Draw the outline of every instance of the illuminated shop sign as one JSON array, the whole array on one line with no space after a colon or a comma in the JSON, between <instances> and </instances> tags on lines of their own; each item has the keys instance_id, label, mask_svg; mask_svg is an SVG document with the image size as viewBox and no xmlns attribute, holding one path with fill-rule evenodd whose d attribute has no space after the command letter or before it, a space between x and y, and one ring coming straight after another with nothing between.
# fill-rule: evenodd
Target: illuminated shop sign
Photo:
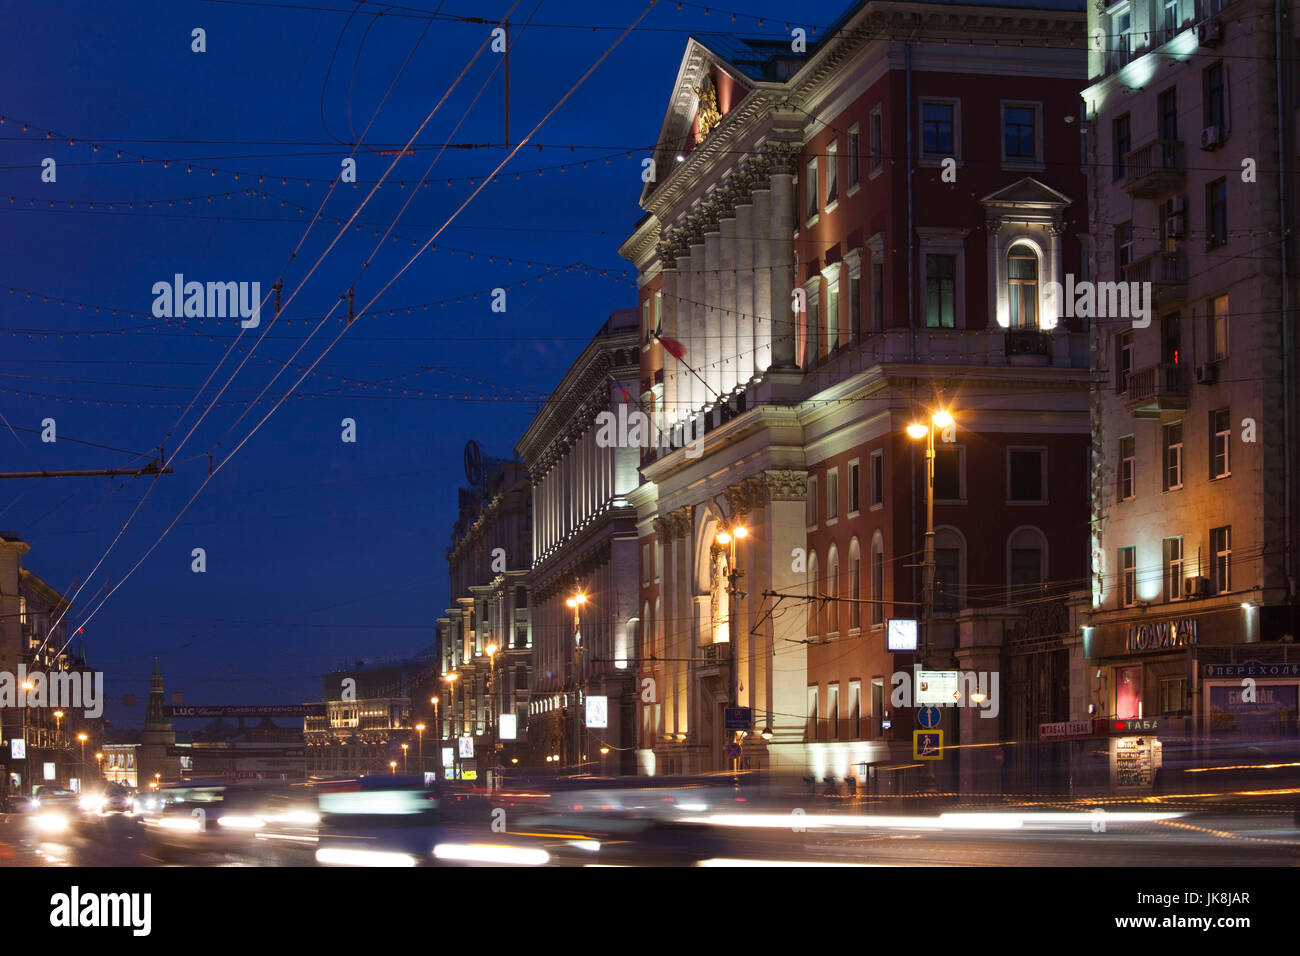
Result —
<instances>
[{"instance_id":1,"label":"illuminated shop sign","mask_svg":"<svg viewBox=\"0 0 1300 956\"><path fill-rule=\"evenodd\" d=\"M1194 617L1160 622L1131 624L1128 629L1126 647L1128 651L1167 649L1186 647L1198 643L1197 621Z\"/></svg>"},{"instance_id":2,"label":"illuminated shop sign","mask_svg":"<svg viewBox=\"0 0 1300 956\"><path fill-rule=\"evenodd\" d=\"M1208 664L1204 666L1204 677L1209 678L1276 677L1300 677L1300 663L1275 663L1265 664L1258 661L1249 661L1237 664Z\"/></svg>"}]
</instances>

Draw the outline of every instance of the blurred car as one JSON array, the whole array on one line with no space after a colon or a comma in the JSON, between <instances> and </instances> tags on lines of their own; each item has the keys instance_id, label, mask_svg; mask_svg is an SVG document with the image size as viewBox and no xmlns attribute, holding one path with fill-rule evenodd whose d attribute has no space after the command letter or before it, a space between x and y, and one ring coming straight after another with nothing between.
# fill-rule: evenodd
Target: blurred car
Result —
<instances>
[{"instance_id":1,"label":"blurred car","mask_svg":"<svg viewBox=\"0 0 1300 956\"><path fill-rule=\"evenodd\" d=\"M162 859L196 861L214 856L257 862L282 862L265 859L293 849L292 844L314 844L317 815L308 798L288 792L288 788L271 784L237 784L224 781L187 781L157 790L157 808L148 810L143 818L145 836L154 852Z\"/></svg>"},{"instance_id":2,"label":"blurred car","mask_svg":"<svg viewBox=\"0 0 1300 956\"><path fill-rule=\"evenodd\" d=\"M69 830L77 817L78 805L78 796L74 791L52 786L40 786L36 791L32 799L26 816L30 829L41 838L59 834Z\"/></svg>"}]
</instances>

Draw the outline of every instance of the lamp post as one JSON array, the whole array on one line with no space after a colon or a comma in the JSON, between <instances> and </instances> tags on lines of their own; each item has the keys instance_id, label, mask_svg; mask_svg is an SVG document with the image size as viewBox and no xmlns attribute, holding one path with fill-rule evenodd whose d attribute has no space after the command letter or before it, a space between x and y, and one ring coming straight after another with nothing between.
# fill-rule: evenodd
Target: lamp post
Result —
<instances>
[{"instance_id":1,"label":"lamp post","mask_svg":"<svg viewBox=\"0 0 1300 956\"><path fill-rule=\"evenodd\" d=\"M490 740L489 758L490 764L487 768L486 778L490 788L495 782L495 776L497 741L497 731L496 716L497 704L495 688L495 656L499 649L497 643L489 643L484 649L489 657L490 669L488 686L489 706L488 720L489 724Z\"/></svg>"},{"instance_id":2,"label":"lamp post","mask_svg":"<svg viewBox=\"0 0 1300 956\"><path fill-rule=\"evenodd\" d=\"M930 622L933 605L933 595L935 571L934 524L935 428L944 429L953 424L954 418L946 411L940 410L931 414L929 424L913 423L906 428L907 434L914 439L926 438L926 526L924 548L924 565L922 598L924 638L922 656L922 667L926 665L930 647Z\"/></svg>"},{"instance_id":3,"label":"lamp post","mask_svg":"<svg viewBox=\"0 0 1300 956\"><path fill-rule=\"evenodd\" d=\"M56 720L56 726L55 747L57 748L61 747L61 720L65 713L61 710L54 711L54 716Z\"/></svg>"},{"instance_id":4,"label":"lamp post","mask_svg":"<svg viewBox=\"0 0 1300 956\"><path fill-rule=\"evenodd\" d=\"M397 765L395 760L389 762L390 767L392 775L395 775L396 769L396 765Z\"/></svg>"},{"instance_id":5,"label":"lamp post","mask_svg":"<svg viewBox=\"0 0 1300 956\"><path fill-rule=\"evenodd\" d=\"M417 723L415 727L418 734L418 758L419 772L423 780L425 771L423 762L422 749L422 741L423 733L426 728L425 723Z\"/></svg>"},{"instance_id":6,"label":"lamp post","mask_svg":"<svg viewBox=\"0 0 1300 956\"><path fill-rule=\"evenodd\" d=\"M102 752L98 752L94 755L97 761L97 769L98 775L101 781L103 780L103 774L102 763L104 755Z\"/></svg>"},{"instance_id":7,"label":"lamp post","mask_svg":"<svg viewBox=\"0 0 1300 956\"><path fill-rule=\"evenodd\" d=\"M85 766L85 746L89 736L85 732L77 733L77 738L81 745L81 764L79 772L79 778L81 781L80 789L84 790Z\"/></svg>"},{"instance_id":8,"label":"lamp post","mask_svg":"<svg viewBox=\"0 0 1300 956\"><path fill-rule=\"evenodd\" d=\"M721 545L729 548L728 571L728 640L730 653L728 705L733 708L738 707L738 681L739 659L737 644L736 612L739 600L743 595L738 588L740 577L744 574L736 568L736 541L747 537L748 531L744 525L734 525L730 531L717 532L715 539ZM732 768L733 772L738 768L738 758L732 758Z\"/></svg>"},{"instance_id":9,"label":"lamp post","mask_svg":"<svg viewBox=\"0 0 1300 956\"><path fill-rule=\"evenodd\" d=\"M402 761L404 775L408 772L408 759L407 761L409 744L407 743L402 743L401 748L403 752L403 763Z\"/></svg>"},{"instance_id":10,"label":"lamp post","mask_svg":"<svg viewBox=\"0 0 1300 956\"><path fill-rule=\"evenodd\" d=\"M573 754L575 762L580 764L582 752L582 715L580 709L582 705L581 674L581 656L584 649L581 644L580 619L580 612L587 599L584 593L577 591L574 596L566 600L566 604L574 610L574 638L573 661L574 719Z\"/></svg>"}]
</instances>

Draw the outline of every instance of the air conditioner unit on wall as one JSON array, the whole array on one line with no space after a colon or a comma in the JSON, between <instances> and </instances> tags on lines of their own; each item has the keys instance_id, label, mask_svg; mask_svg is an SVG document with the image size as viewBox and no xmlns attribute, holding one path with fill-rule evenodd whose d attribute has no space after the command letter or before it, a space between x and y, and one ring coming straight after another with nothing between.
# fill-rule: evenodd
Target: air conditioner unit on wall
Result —
<instances>
[{"instance_id":1,"label":"air conditioner unit on wall","mask_svg":"<svg viewBox=\"0 0 1300 956\"><path fill-rule=\"evenodd\" d=\"M1203 129L1201 137L1201 149L1212 150L1218 148L1221 144L1222 140L1220 128L1216 126L1210 126Z\"/></svg>"},{"instance_id":2,"label":"air conditioner unit on wall","mask_svg":"<svg viewBox=\"0 0 1300 956\"><path fill-rule=\"evenodd\" d=\"M1201 46L1213 46L1219 44L1222 40L1222 21L1217 18L1209 18L1200 22L1197 26L1198 41Z\"/></svg>"},{"instance_id":3,"label":"air conditioner unit on wall","mask_svg":"<svg viewBox=\"0 0 1300 956\"><path fill-rule=\"evenodd\" d=\"M1197 384L1207 385L1214 384L1217 380L1218 369L1217 364L1211 363L1196 366L1195 372Z\"/></svg>"},{"instance_id":4,"label":"air conditioner unit on wall","mask_svg":"<svg viewBox=\"0 0 1300 956\"><path fill-rule=\"evenodd\" d=\"M1208 578L1202 577L1191 577L1184 579L1183 598L1196 598L1207 597L1212 594L1212 583Z\"/></svg>"}]
</instances>

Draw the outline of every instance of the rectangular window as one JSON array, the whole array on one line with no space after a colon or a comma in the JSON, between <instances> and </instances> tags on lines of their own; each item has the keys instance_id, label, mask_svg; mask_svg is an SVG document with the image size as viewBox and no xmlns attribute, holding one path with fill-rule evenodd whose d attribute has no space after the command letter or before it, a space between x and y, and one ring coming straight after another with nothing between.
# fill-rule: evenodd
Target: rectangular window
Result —
<instances>
[{"instance_id":1,"label":"rectangular window","mask_svg":"<svg viewBox=\"0 0 1300 956\"><path fill-rule=\"evenodd\" d=\"M654 547L654 580L657 584L661 579L661 573L663 562L663 544L657 537Z\"/></svg>"},{"instance_id":2,"label":"rectangular window","mask_svg":"<svg viewBox=\"0 0 1300 956\"><path fill-rule=\"evenodd\" d=\"M1211 310L1211 333L1212 355L1214 362L1224 359L1228 356L1229 342L1229 296L1224 295L1213 298Z\"/></svg>"},{"instance_id":3,"label":"rectangular window","mask_svg":"<svg viewBox=\"0 0 1300 956\"><path fill-rule=\"evenodd\" d=\"M849 715L848 736L852 739L858 739L862 738L861 727L861 708L862 698L860 681L855 680L849 682Z\"/></svg>"},{"instance_id":4,"label":"rectangular window","mask_svg":"<svg viewBox=\"0 0 1300 956\"><path fill-rule=\"evenodd\" d=\"M1118 180L1124 177L1126 170L1125 157L1131 148L1130 119L1129 114L1125 114L1112 121L1112 141L1113 147L1112 168L1113 180Z\"/></svg>"},{"instance_id":5,"label":"rectangular window","mask_svg":"<svg viewBox=\"0 0 1300 956\"><path fill-rule=\"evenodd\" d=\"M952 255L927 254L926 259L926 326L933 328L955 328L956 274L957 257Z\"/></svg>"},{"instance_id":6,"label":"rectangular window","mask_svg":"<svg viewBox=\"0 0 1300 956\"><path fill-rule=\"evenodd\" d=\"M809 686L807 692L807 728L806 739L811 740L819 739L818 731L819 725L818 686Z\"/></svg>"},{"instance_id":7,"label":"rectangular window","mask_svg":"<svg viewBox=\"0 0 1300 956\"><path fill-rule=\"evenodd\" d=\"M873 547L871 559L872 585L871 600L871 618L873 626L883 624L885 611L884 596L884 559L881 551Z\"/></svg>"},{"instance_id":8,"label":"rectangular window","mask_svg":"<svg viewBox=\"0 0 1300 956\"><path fill-rule=\"evenodd\" d=\"M1133 227L1131 222L1125 222L1115 227L1115 253L1117 276L1122 279L1126 268L1133 260Z\"/></svg>"},{"instance_id":9,"label":"rectangular window","mask_svg":"<svg viewBox=\"0 0 1300 956\"><path fill-rule=\"evenodd\" d=\"M1158 107L1161 139L1168 141L1178 141L1178 135L1176 87L1171 87L1159 94Z\"/></svg>"},{"instance_id":10,"label":"rectangular window","mask_svg":"<svg viewBox=\"0 0 1300 956\"><path fill-rule=\"evenodd\" d=\"M1226 189L1226 179L1222 178L1208 184L1206 188L1206 248L1210 249L1225 245L1228 239Z\"/></svg>"},{"instance_id":11,"label":"rectangular window","mask_svg":"<svg viewBox=\"0 0 1300 956\"><path fill-rule=\"evenodd\" d=\"M934 470L934 496L936 500L961 500L963 496L964 484L962 472L963 458L962 449L954 447L941 447L935 449Z\"/></svg>"},{"instance_id":12,"label":"rectangular window","mask_svg":"<svg viewBox=\"0 0 1300 956\"><path fill-rule=\"evenodd\" d=\"M1136 591L1136 548L1132 546L1118 549L1118 565L1120 573L1120 599L1123 607L1130 607L1135 605L1137 600Z\"/></svg>"},{"instance_id":13,"label":"rectangular window","mask_svg":"<svg viewBox=\"0 0 1300 956\"><path fill-rule=\"evenodd\" d=\"M1111 40L1113 44L1111 58L1112 69L1116 69L1128 63L1132 52L1132 13L1127 3L1116 5L1115 11L1110 14L1110 26Z\"/></svg>"},{"instance_id":14,"label":"rectangular window","mask_svg":"<svg viewBox=\"0 0 1300 956\"><path fill-rule=\"evenodd\" d=\"M871 454L870 461L871 472L870 477L871 484L870 491L870 502L872 507L883 506L884 484L883 451L876 451Z\"/></svg>"},{"instance_id":15,"label":"rectangular window","mask_svg":"<svg viewBox=\"0 0 1300 956\"><path fill-rule=\"evenodd\" d=\"M848 513L852 515L860 511L860 464L856 460L849 463L847 471Z\"/></svg>"},{"instance_id":16,"label":"rectangular window","mask_svg":"<svg viewBox=\"0 0 1300 956\"><path fill-rule=\"evenodd\" d=\"M1227 118L1226 108L1225 67L1221 62L1206 68L1203 72L1203 126L1217 128L1220 143L1226 138L1227 132L1226 122Z\"/></svg>"},{"instance_id":17,"label":"rectangular window","mask_svg":"<svg viewBox=\"0 0 1300 956\"><path fill-rule=\"evenodd\" d=\"M816 476L809 476L807 480L807 524L809 528L817 527L818 522L818 484Z\"/></svg>"},{"instance_id":18,"label":"rectangular window","mask_svg":"<svg viewBox=\"0 0 1300 956\"><path fill-rule=\"evenodd\" d=\"M829 522L838 518L839 514L838 510L839 494L838 468L831 468L828 473L828 479L826 488L827 494L827 502L826 517Z\"/></svg>"},{"instance_id":19,"label":"rectangular window","mask_svg":"<svg viewBox=\"0 0 1300 956\"><path fill-rule=\"evenodd\" d=\"M1163 0L1162 37L1162 42L1166 42L1173 37L1179 25L1178 12L1179 0Z\"/></svg>"},{"instance_id":20,"label":"rectangular window","mask_svg":"<svg viewBox=\"0 0 1300 956\"><path fill-rule=\"evenodd\" d=\"M1127 394L1129 379L1133 366L1133 331L1126 331L1116 336L1116 363L1117 373L1116 377L1117 393Z\"/></svg>"},{"instance_id":21,"label":"rectangular window","mask_svg":"<svg viewBox=\"0 0 1300 956\"><path fill-rule=\"evenodd\" d=\"M1009 501L1045 501L1045 452L1037 449L1010 449L1008 453L1009 463Z\"/></svg>"},{"instance_id":22,"label":"rectangular window","mask_svg":"<svg viewBox=\"0 0 1300 956\"><path fill-rule=\"evenodd\" d=\"M642 545L641 550L642 576L642 582L643 586L648 586L650 582L651 571L650 558L650 547L648 543Z\"/></svg>"},{"instance_id":23,"label":"rectangular window","mask_svg":"<svg viewBox=\"0 0 1300 956\"><path fill-rule=\"evenodd\" d=\"M931 158L946 158L954 156L955 131L956 119L955 115L956 105L950 102L930 102L922 101L921 109L922 133L922 155Z\"/></svg>"},{"instance_id":24,"label":"rectangular window","mask_svg":"<svg viewBox=\"0 0 1300 956\"><path fill-rule=\"evenodd\" d=\"M878 333L884 331L884 278L883 261L873 260L871 264L872 299L872 307L871 330Z\"/></svg>"},{"instance_id":25,"label":"rectangular window","mask_svg":"<svg viewBox=\"0 0 1300 956\"><path fill-rule=\"evenodd\" d=\"M832 284L828 284L827 303L827 352L829 356L838 350L840 343L840 299L838 281Z\"/></svg>"},{"instance_id":26,"label":"rectangular window","mask_svg":"<svg viewBox=\"0 0 1300 956\"><path fill-rule=\"evenodd\" d=\"M643 303L642 309L643 313L642 332L642 338L643 342L648 342L654 330L652 323L652 301L648 297Z\"/></svg>"},{"instance_id":27,"label":"rectangular window","mask_svg":"<svg viewBox=\"0 0 1300 956\"><path fill-rule=\"evenodd\" d=\"M883 731L883 703L885 698L883 680L874 679L871 686L871 737L880 737Z\"/></svg>"},{"instance_id":28,"label":"rectangular window","mask_svg":"<svg viewBox=\"0 0 1300 956\"><path fill-rule=\"evenodd\" d=\"M835 740L840 739L839 683L828 684L827 709L828 739Z\"/></svg>"},{"instance_id":29,"label":"rectangular window","mask_svg":"<svg viewBox=\"0 0 1300 956\"><path fill-rule=\"evenodd\" d=\"M833 143L828 146L826 161L827 192L826 203L828 207L838 202L838 143Z\"/></svg>"},{"instance_id":30,"label":"rectangular window","mask_svg":"<svg viewBox=\"0 0 1300 956\"><path fill-rule=\"evenodd\" d=\"M1227 408L1210 412L1211 463L1211 478L1215 479L1230 476L1230 452L1231 430L1230 412Z\"/></svg>"},{"instance_id":31,"label":"rectangular window","mask_svg":"<svg viewBox=\"0 0 1300 956\"><path fill-rule=\"evenodd\" d=\"M1006 160L1023 160L1032 161L1037 159L1037 143L1036 130L1037 108L1029 105L1006 105L1003 112L1004 152Z\"/></svg>"},{"instance_id":32,"label":"rectangular window","mask_svg":"<svg viewBox=\"0 0 1300 956\"><path fill-rule=\"evenodd\" d=\"M846 153L847 163L847 183L849 190L860 184L860 128L855 124L847 133L847 149Z\"/></svg>"},{"instance_id":33,"label":"rectangular window","mask_svg":"<svg viewBox=\"0 0 1300 956\"><path fill-rule=\"evenodd\" d=\"M860 339L859 331L861 326L862 313L861 308L861 288L862 282L860 273L850 274L849 330L850 346L856 346Z\"/></svg>"},{"instance_id":34,"label":"rectangular window","mask_svg":"<svg viewBox=\"0 0 1300 956\"><path fill-rule=\"evenodd\" d=\"M1175 677L1173 678L1161 678L1159 687L1161 715L1170 715L1182 713L1188 710L1187 697L1187 677Z\"/></svg>"},{"instance_id":35,"label":"rectangular window","mask_svg":"<svg viewBox=\"0 0 1300 956\"><path fill-rule=\"evenodd\" d=\"M1216 594L1226 593L1231 590L1231 526L1210 529L1210 548L1212 555L1212 583Z\"/></svg>"},{"instance_id":36,"label":"rectangular window","mask_svg":"<svg viewBox=\"0 0 1300 956\"><path fill-rule=\"evenodd\" d=\"M1163 538L1162 551L1162 557L1164 569L1165 601L1179 600L1182 596L1183 568L1183 541L1182 537Z\"/></svg>"},{"instance_id":37,"label":"rectangular window","mask_svg":"<svg viewBox=\"0 0 1300 956\"><path fill-rule=\"evenodd\" d=\"M656 291L654 301L654 309L653 330L657 333L662 325L663 291Z\"/></svg>"},{"instance_id":38,"label":"rectangular window","mask_svg":"<svg viewBox=\"0 0 1300 956\"><path fill-rule=\"evenodd\" d=\"M807 163L806 172L805 195L806 199L806 220L812 220L817 216L820 206L818 192L818 161L814 159Z\"/></svg>"},{"instance_id":39,"label":"rectangular window","mask_svg":"<svg viewBox=\"0 0 1300 956\"><path fill-rule=\"evenodd\" d=\"M880 107L878 107L871 112L869 119L869 171L874 174L883 168L883 115Z\"/></svg>"},{"instance_id":40,"label":"rectangular window","mask_svg":"<svg viewBox=\"0 0 1300 956\"><path fill-rule=\"evenodd\" d=\"M1118 477L1119 497L1121 501L1132 500L1135 496L1135 475L1136 461L1134 436L1127 436L1119 439L1119 468Z\"/></svg>"},{"instance_id":41,"label":"rectangular window","mask_svg":"<svg viewBox=\"0 0 1300 956\"><path fill-rule=\"evenodd\" d=\"M1163 431L1164 465L1164 491L1179 490L1183 484L1183 446L1182 421L1164 426Z\"/></svg>"}]
</instances>

